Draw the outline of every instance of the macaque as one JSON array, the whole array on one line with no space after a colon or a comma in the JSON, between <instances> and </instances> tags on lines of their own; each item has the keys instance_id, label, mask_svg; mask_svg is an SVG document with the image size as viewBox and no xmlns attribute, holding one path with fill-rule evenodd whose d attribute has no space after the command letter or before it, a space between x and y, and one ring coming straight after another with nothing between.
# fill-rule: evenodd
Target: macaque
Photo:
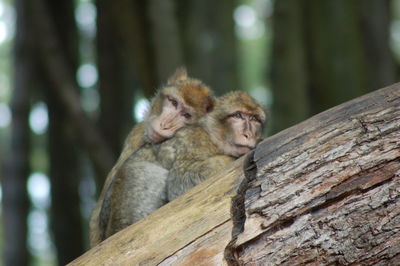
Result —
<instances>
[{"instance_id":1,"label":"macaque","mask_svg":"<svg viewBox=\"0 0 400 266\"><path fill-rule=\"evenodd\" d=\"M167 199L170 201L185 193L189 189L215 174L237 158L254 149L261 139L263 127L265 120L265 113L260 105L250 96L244 92L237 91L229 93L217 100L215 109L203 118L198 125L188 127L176 134L175 138L161 144L157 157L162 166L169 170L167 181ZM168 152L166 148L171 145L176 148L176 155L174 159L163 160L166 156Z\"/></svg>"},{"instance_id":2,"label":"macaque","mask_svg":"<svg viewBox=\"0 0 400 266\"><path fill-rule=\"evenodd\" d=\"M176 133L174 137L156 145L146 145L136 153L132 154L116 175L112 193L108 195L109 202L103 206L103 210L108 209L107 215L102 216L104 228L103 234L104 238L108 237L135 222L143 218L158 208L181 195L191 188L213 175L242 155L253 149L261 139L263 126L265 119L265 114L261 106L246 93L237 91L217 99L214 110L206 115L196 124L183 128Z\"/></svg>"},{"instance_id":3,"label":"macaque","mask_svg":"<svg viewBox=\"0 0 400 266\"><path fill-rule=\"evenodd\" d=\"M156 144L174 136L177 131L183 127L197 122L203 116L213 108L214 100L213 94L210 88L197 79L189 78L185 69L179 68L176 72L168 81L166 86L160 89L152 100L150 109L145 117L144 121L136 125L129 134L125 142L123 149L119 158L107 177L98 201L92 212L90 219L90 236L91 246L93 246L101 241L100 231L99 227L101 223L99 219L100 213L106 193L110 193L112 184L116 174L131 154L137 152L142 147L148 144Z\"/></svg>"}]
</instances>

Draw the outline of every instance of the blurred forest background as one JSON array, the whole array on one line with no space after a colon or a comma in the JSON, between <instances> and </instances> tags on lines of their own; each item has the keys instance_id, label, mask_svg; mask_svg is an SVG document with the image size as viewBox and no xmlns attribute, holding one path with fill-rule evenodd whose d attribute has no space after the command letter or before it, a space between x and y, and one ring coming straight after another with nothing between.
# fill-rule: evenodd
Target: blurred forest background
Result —
<instances>
[{"instance_id":1,"label":"blurred forest background","mask_svg":"<svg viewBox=\"0 0 400 266\"><path fill-rule=\"evenodd\" d=\"M185 65L191 76L202 80L213 88L218 96L233 89L247 90L271 111L267 133L271 135L326 109L363 94L396 82L399 76L400 42L400 0L146 0L56 0L0 0L0 159L2 216L1 243L1 260L4 265L64 265L88 249L87 220L105 178L119 154L123 141L131 127L140 120L149 99L178 66Z\"/></svg>"}]
</instances>

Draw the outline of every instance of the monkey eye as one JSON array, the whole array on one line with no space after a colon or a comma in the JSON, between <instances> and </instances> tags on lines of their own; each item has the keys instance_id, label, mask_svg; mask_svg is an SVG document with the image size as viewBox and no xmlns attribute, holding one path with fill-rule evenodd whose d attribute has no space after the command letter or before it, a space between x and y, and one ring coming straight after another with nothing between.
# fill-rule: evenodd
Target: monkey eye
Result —
<instances>
[{"instance_id":1,"label":"monkey eye","mask_svg":"<svg viewBox=\"0 0 400 266\"><path fill-rule=\"evenodd\" d=\"M257 116L253 115L254 116L251 116L250 120L253 121L255 121L261 123L261 121Z\"/></svg>"},{"instance_id":2,"label":"monkey eye","mask_svg":"<svg viewBox=\"0 0 400 266\"><path fill-rule=\"evenodd\" d=\"M178 105L177 99L176 101L175 99L171 97L167 97L167 98L176 109Z\"/></svg>"},{"instance_id":3,"label":"monkey eye","mask_svg":"<svg viewBox=\"0 0 400 266\"><path fill-rule=\"evenodd\" d=\"M243 119L243 118L240 112L236 112L232 114L231 113L230 117L238 118L239 119Z\"/></svg>"},{"instance_id":4,"label":"monkey eye","mask_svg":"<svg viewBox=\"0 0 400 266\"><path fill-rule=\"evenodd\" d=\"M187 119L189 119L193 116L189 113L184 113L183 116Z\"/></svg>"}]
</instances>

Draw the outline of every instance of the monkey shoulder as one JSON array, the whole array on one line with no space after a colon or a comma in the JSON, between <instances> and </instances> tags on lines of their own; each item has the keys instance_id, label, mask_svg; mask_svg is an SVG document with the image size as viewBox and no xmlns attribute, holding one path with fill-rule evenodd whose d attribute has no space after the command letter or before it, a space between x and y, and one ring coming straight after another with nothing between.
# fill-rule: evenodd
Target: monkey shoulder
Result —
<instances>
[{"instance_id":1,"label":"monkey shoulder","mask_svg":"<svg viewBox=\"0 0 400 266\"><path fill-rule=\"evenodd\" d=\"M177 135L177 139L180 143L179 142L179 147L182 151L178 153L178 159L181 157L187 158L188 157L193 157L193 159L203 159L213 155L218 154L219 150L213 143L209 135L206 130L202 127L198 125L192 125L194 126L189 126L179 131Z\"/></svg>"},{"instance_id":2,"label":"monkey shoulder","mask_svg":"<svg viewBox=\"0 0 400 266\"><path fill-rule=\"evenodd\" d=\"M156 154L157 158L161 165L167 169L171 169L176 162L198 160L196 161L203 160L218 153L218 150L214 144L212 143L208 134L201 126L196 125L192 125L186 127L179 130L174 137L170 139L165 141L156 147Z\"/></svg>"}]
</instances>

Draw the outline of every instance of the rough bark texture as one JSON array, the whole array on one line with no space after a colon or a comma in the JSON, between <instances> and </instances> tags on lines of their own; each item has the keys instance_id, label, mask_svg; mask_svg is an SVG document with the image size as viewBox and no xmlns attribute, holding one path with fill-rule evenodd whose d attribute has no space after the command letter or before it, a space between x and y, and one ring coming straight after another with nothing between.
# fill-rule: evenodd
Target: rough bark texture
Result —
<instances>
[{"instance_id":1,"label":"rough bark texture","mask_svg":"<svg viewBox=\"0 0 400 266\"><path fill-rule=\"evenodd\" d=\"M243 232L239 234L236 242L230 249L239 264L274 265L291 265L300 263L321 264L350 264L383 265L398 264L400 260L400 174L400 86L396 85L357 99L316 116L294 127L288 129L270 138L259 145L254 155L254 166L257 170L246 191L245 204L246 219Z\"/></svg>"},{"instance_id":2,"label":"rough bark texture","mask_svg":"<svg viewBox=\"0 0 400 266\"><path fill-rule=\"evenodd\" d=\"M176 200L158 210L148 217L106 240L70 264L73 265L226 265L297 265L301 264L320 265L334 264L375 265L399 265L400 261L400 154L400 83L359 98L329 110L265 140L243 160L239 160L230 168L211 178Z\"/></svg>"}]
</instances>

